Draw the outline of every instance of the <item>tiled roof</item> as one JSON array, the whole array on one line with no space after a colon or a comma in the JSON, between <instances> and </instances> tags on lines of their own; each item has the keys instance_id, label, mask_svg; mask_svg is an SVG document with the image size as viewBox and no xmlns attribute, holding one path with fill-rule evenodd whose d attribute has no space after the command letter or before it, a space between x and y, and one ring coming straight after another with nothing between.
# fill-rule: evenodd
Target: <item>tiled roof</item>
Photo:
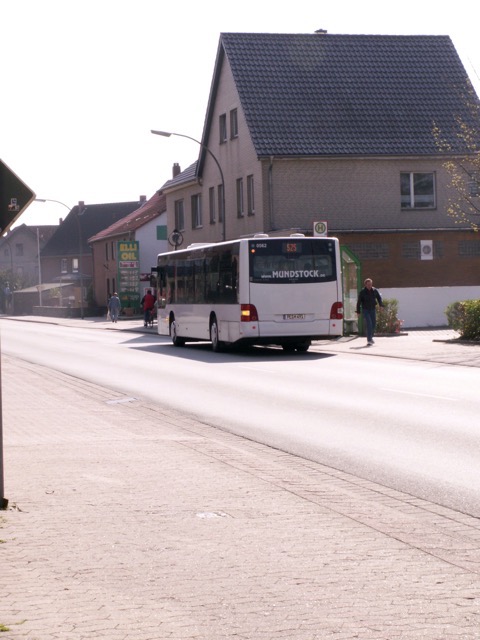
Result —
<instances>
[{"instance_id":1,"label":"tiled roof","mask_svg":"<svg viewBox=\"0 0 480 640\"><path fill-rule=\"evenodd\" d=\"M466 151L456 133L455 118L459 116L468 122L472 122L472 115L467 106L467 96L473 88L449 36L394 36L370 35L222 33L220 39L216 68L217 79L225 55L229 62L256 151L259 156L280 155L284 156L364 154L424 154L439 153L432 133L434 122L438 125L456 152ZM212 93L216 86L214 77Z\"/></svg>"},{"instance_id":2,"label":"tiled roof","mask_svg":"<svg viewBox=\"0 0 480 640\"><path fill-rule=\"evenodd\" d=\"M79 254L79 229L81 235L82 253L87 254L92 253L87 240L115 222L123 218L139 207L139 201L132 202L92 204L85 203L85 210L78 216L79 205L75 206L60 225L41 251L41 257L54 256L67 256Z\"/></svg>"},{"instance_id":3,"label":"tiled roof","mask_svg":"<svg viewBox=\"0 0 480 640\"><path fill-rule=\"evenodd\" d=\"M156 192L151 198L134 211L98 233L89 239L89 242L93 242L110 237L125 234L136 230L148 222L154 219L166 211L166 196Z\"/></svg>"},{"instance_id":4,"label":"tiled roof","mask_svg":"<svg viewBox=\"0 0 480 640\"><path fill-rule=\"evenodd\" d=\"M167 181L161 188L162 189L169 188L182 185L187 182L193 180L196 176L198 161L195 162L173 178Z\"/></svg>"}]
</instances>

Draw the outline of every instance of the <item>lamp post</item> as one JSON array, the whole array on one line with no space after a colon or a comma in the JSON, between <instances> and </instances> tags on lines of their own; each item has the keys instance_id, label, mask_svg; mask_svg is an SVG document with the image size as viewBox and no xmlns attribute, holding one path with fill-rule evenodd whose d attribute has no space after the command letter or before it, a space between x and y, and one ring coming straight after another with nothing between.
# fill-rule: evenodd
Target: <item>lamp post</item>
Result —
<instances>
[{"instance_id":1,"label":"lamp post","mask_svg":"<svg viewBox=\"0 0 480 640\"><path fill-rule=\"evenodd\" d=\"M75 218L77 226L79 241L79 260L78 267L80 278L80 313L81 319L84 319L83 287L83 276L82 267L83 249L81 228L80 221L80 216L83 215L86 209L83 201L79 201L78 206L78 210ZM70 211L73 209L61 201L53 199L35 198L35 201L40 202L53 202L61 205L65 207ZM39 278L40 276L40 261L39 263Z\"/></svg>"},{"instance_id":2,"label":"lamp post","mask_svg":"<svg viewBox=\"0 0 480 640\"><path fill-rule=\"evenodd\" d=\"M200 141L194 138L184 134L155 130L151 130L152 134L168 137L174 136L181 137L191 140L196 143L200 145L205 151L209 153L216 164L219 170L221 178L222 188L222 221L223 225L222 230L222 238L224 242L226 239L226 221L225 198L225 182L223 172L220 164L217 158L208 146L207 146Z\"/></svg>"}]
</instances>

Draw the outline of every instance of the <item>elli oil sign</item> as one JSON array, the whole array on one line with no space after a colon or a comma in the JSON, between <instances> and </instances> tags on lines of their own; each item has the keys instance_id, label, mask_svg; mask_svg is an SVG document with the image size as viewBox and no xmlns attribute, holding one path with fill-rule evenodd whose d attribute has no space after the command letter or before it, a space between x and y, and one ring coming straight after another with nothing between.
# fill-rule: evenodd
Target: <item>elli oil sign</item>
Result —
<instances>
[{"instance_id":1,"label":"elli oil sign","mask_svg":"<svg viewBox=\"0 0 480 640\"><path fill-rule=\"evenodd\" d=\"M117 243L118 269L118 292L121 302L123 308L139 307L140 296L139 291L140 265L139 260L139 245L138 241L121 241Z\"/></svg>"}]
</instances>

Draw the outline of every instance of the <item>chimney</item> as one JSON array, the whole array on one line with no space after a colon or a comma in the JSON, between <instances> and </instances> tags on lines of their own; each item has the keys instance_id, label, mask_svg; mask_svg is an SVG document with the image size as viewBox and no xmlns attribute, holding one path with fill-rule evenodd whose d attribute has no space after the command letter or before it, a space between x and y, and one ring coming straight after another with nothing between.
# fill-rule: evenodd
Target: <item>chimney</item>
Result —
<instances>
[{"instance_id":1,"label":"chimney","mask_svg":"<svg viewBox=\"0 0 480 640\"><path fill-rule=\"evenodd\" d=\"M179 175L181 171L179 163L175 163L173 164L172 177L174 178Z\"/></svg>"},{"instance_id":2,"label":"chimney","mask_svg":"<svg viewBox=\"0 0 480 640\"><path fill-rule=\"evenodd\" d=\"M143 205L146 201L146 195L140 195L139 200L140 205Z\"/></svg>"}]
</instances>

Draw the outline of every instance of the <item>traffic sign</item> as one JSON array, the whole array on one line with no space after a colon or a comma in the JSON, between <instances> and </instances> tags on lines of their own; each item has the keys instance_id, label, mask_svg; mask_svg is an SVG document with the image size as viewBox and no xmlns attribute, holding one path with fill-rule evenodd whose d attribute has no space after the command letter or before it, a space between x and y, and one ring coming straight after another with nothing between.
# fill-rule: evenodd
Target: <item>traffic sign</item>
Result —
<instances>
[{"instance_id":1,"label":"traffic sign","mask_svg":"<svg viewBox=\"0 0 480 640\"><path fill-rule=\"evenodd\" d=\"M326 236L327 234L328 226L326 221L317 221L319 222L314 222L314 236Z\"/></svg>"},{"instance_id":2,"label":"traffic sign","mask_svg":"<svg viewBox=\"0 0 480 640\"><path fill-rule=\"evenodd\" d=\"M35 198L35 193L0 159L0 236L5 235L9 229L21 214Z\"/></svg>"}]
</instances>

